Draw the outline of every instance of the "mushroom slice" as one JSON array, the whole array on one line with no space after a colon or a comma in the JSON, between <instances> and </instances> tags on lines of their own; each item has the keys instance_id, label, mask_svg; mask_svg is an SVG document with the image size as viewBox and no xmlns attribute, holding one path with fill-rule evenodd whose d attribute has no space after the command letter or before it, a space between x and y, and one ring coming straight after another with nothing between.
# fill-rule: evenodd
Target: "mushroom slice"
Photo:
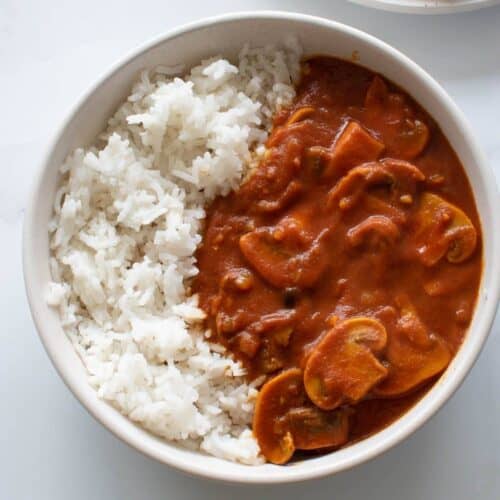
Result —
<instances>
[{"instance_id":1,"label":"mushroom slice","mask_svg":"<svg viewBox=\"0 0 500 500\"><path fill-rule=\"evenodd\" d=\"M403 160L387 159L379 162L372 162L361 165L350 170L332 189L328 194L327 205L330 208L336 205L342 210L346 210L354 206L361 196L370 186L387 184L394 191L396 195L401 191L406 193L415 190L416 183L425 180L425 176L417 167Z\"/></svg>"},{"instance_id":2,"label":"mushroom slice","mask_svg":"<svg viewBox=\"0 0 500 500\"><path fill-rule=\"evenodd\" d=\"M308 288L314 285L321 276L329 263L328 253L326 247L326 240L330 232L328 229L323 230L315 239L311 240L295 222L290 220L285 220L274 227L261 227L240 237L239 243L240 249L247 260L268 283L279 288L295 287Z\"/></svg>"},{"instance_id":3,"label":"mushroom slice","mask_svg":"<svg viewBox=\"0 0 500 500\"><path fill-rule=\"evenodd\" d=\"M255 357L261 346L261 340L258 336L247 331L243 330L234 336L231 340L232 347L248 358L251 359Z\"/></svg>"},{"instance_id":4,"label":"mushroom slice","mask_svg":"<svg viewBox=\"0 0 500 500\"><path fill-rule=\"evenodd\" d=\"M391 154L407 159L412 159L417 157L425 148L429 140L430 135L428 127L421 121L417 119L411 119L407 118L400 121L397 138L391 148Z\"/></svg>"},{"instance_id":5,"label":"mushroom slice","mask_svg":"<svg viewBox=\"0 0 500 500\"><path fill-rule=\"evenodd\" d=\"M471 256L477 245L477 233L469 217L459 208L433 193L425 192L421 196L419 209L416 218L415 238L417 245L417 253L421 261L428 266L435 265L445 254L448 261L452 263L461 263Z\"/></svg>"},{"instance_id":6,"label":"mushroom slice","mask_svg":"<svg viewBox=\"0 0 500 500\"><path fill-rule=\"evenodd\" d=\"M262 334L272 331L277 331L291 326L296 318L297 314L295 309L281 309L271 313L263 315L260 319L254 322L249 326L247 328L251 333Z\"/></svg>"},{"instance_id":7,"label":"mushroom slice","mask_svg":"<svg viewBox=\"0 0 500 500\"><path fill-rule=\"evenodd\" d=\"M346 442L348 437L349 423L348 414L346 410L329 411L323 411L318 408L311 405L297 408L293 408L288 411L287 417L296 449L308 450L339 446Z\"/></svg>"},{"instance_id":8,"label":"mushroom slice","mask_svg":"<svg viewBox=\"0 0 500 500\"><path fill-rule=\"evenodd\" d=\"M433 335L421 321L412 305L405 298L399 319L394 330L390 335L385 356L389 364L389 375L373 391L376 396L395 397L408 393L445 369L451 358L450 352L445 343L439 336Z\"/></svg>"},{"instance_id":9,"label":"mushroom slice","mask_svg":"<svg viewBox=\"0 0 500 500\"><path fill-rule=\"evenodd\" d=\"M396 92L390 92L386 84L382 78L375 75L365 97L365 107L367 111L367 123L376 120L380 127L381 108L384 112L385 121L382 125L381 136L387 147L388 155L409 160L417 157L425 149L430 137L429 128L420 120L414 117L414 111L403 95Z\"/></svg>"},{"instance_id":10,"label":"mushroom slice","mask_svg":"<svg viewBox=\"0 0 500 500\"><path fill-rule=\"evenodd\" d=\"M388 202L375 196L367 194L363 198L363 207L367 213L383 215L389 218L397 224L404 224L407 220L407 216L404 210L399 207L400 206L395 206Z\"/></svg>"},{"instance_id":11,"label":"mushroom slice","mask_svg":"<svg viewBox=\"0 0 500 500\"><path fill-rule=\"evenodd\" d=\"M347 241L354 247L358 246L364 242L369 241L376 245L382 242L386 242L392 244L400 237L400 231L398 227L389 217L382 215L373 215L368 217L363 221L351 229L347 233Z\"/></svg>"},{"instance_id":12,"label":"mushroom slice","mask_svg":"<svg viewBox=\"0 0 500 500\"><path fill-rule=\"evenodd\" d=\"M286 355L286 349L293 333L293 326L287 326L266 333L265 335L260 336L262 344L257 357L257 364L261 372L268 374L282 368L285 364L287 356Z\"/></svg>"},{"instance_id":13,"label":"mushroom slice","mask_svg":"<svg viewBox=\"0 0 500 500\"><path fill-rule=\"evenodd\" d=\"M285 189L276 199L272 200L262 200L258 201L255 208L257 212L271 213L277 211L282 210L291 203L302 193L303 189L302 184L298 181L292 180Z\"/></svg>"},{"instance_id":14,"label":"mushroom slice","mask_svg":"<svg viewBox=\"0 0 500 500\"><path fill-rule=\"evenodd\" d=\"M309 121L299 121L294 122L290 124L286 124L278 127L273 130L265 146L269 149L279 145L287 139L293 138L295 134L301 133L309 127L311 126Z\"/></svg>"},{"instance_id":15,"label":"mushroom slice","mask_svg":"<svg viewBox=\"0 0 500 500\"><path fill-rule=\"evenodd\" d=\"M260 391L256 402L253 423L253 431L262 452L268 461L277 464L286 463L292 456L296 449L314 449L335 446L339 446L347 441L348 435L348 415L346 411L325 412L311 405L304 391L302 372L299 368L290 368L266 382Z\"/></svg>"},{"instance_id":16,"label":"mushroom slice","mask_svg":"<svg viewBox=\"0 0 500 500\"><path fill-rule=\"evenodd\" d=\"M329 176L344 172L358 165L371 161L377 160L385 148L384 144L378 140L366 129L356 122L350 121L335 142L332 150L330 159L324 172L324 176Z\"/></svg>"},{"instance_id":17,"label":"mushroom slice","mask_svg":"<svg viewBox=\"0 0 500 500\"><path fill-rule=\"evenodd\" d=\"M245 329L239 332L231 341L234 348L249 358L253 358L259 353L259 365L264 373L270 373L282 367L283 365L283 348L288 345L293 329L293 324L296 317L296 311L293 309L284 309L263 316L258 320L245 327Z\"/></svg>"},{"instance_id":18,"label":"mushroom slice","mask_svg":"<svg viewBox=\"0 0 500 500\"><path fill-rule=\"evenodd\" d=\"M296 311L293 309L284 309L262 316L261 319L254 322L249 325L234 338L234 344L235 348L247 357L251 359L257 357L256 363L259 367L260 371L264 373L271 373L283 367L286 359L286 348L290 341L291 336L294 330L294 323L296 316Z\"/></svg>"},{"instance_id":19,"label":"mushroom slice","mask_svg":"<svg viewBox=\"0 0 500 500\"><path fill-rule=\"evenodd\" d=\"M332 157L332 152L330 148L316 145L305 149L302 159L302 163L301 165L304 171L314 178L321 176L326 169Z\"/></svg>"},{"instance_id":20,"label":"mushroom slice","mask_svg":"<svg viewBox=\"0 0 500 500\"><path fill-rule=\"evenodd\" d=\"M293 180L301 167L301 160L304 149L304 143L291 133L282 135L277 143L280 147L274 147L271 143L277 134L281 134L278 129L271 134L264 158L260 163L258 168L253 169L238 190L238 205L250 213L272 211L282 208L295 199L301 188L300 182ZM307 122L299 122L285 129L289 131L294 127L303 126Z\"/></svg>"},{"instance_id":21,"label":"mushroom slice","mask_svg":"<svg viewBox=\"0 0 500 500\"><path fill-rule=\"evenodd\" d=\"M286 126L287 126L300 121L306 118L315 112L315 108L310 106L306 106L301 108L300 108L293 113L288 120L285 125Z\"/></svg>"},{"instance_id":22,"label":"mushroom slice","mask_svg":"<svg viewBox=\"0 0 500 500\"><path fill-rule=\"evenodd\" d=\"M295 446L292 434L286 418L286 415L290 408L303 406L304 400L302 371L298 368L292 368L282 372L264 384L259 393L256 401L253 422L253 432L259 444L261 451L268 461L277 464L286 463L292 456L295 450Z\"/></svg>"},{"instance_id":23,"label":"mushroom slice","mask_svg":"<svg viewBox=\"0 0 500 500\"><path fill-rule=\"evenodd\" d=\"M375 355L380 353L385 347L387 340L387 334L384 326L378 320L366 317L359 317L346 320L335 325L312 352L307 361L304 374L304 386L309 397L320 409L331 410L346 402L351 403L359 401L377 384L387 376L387 370Z\"/></svg>"}]
</instances>

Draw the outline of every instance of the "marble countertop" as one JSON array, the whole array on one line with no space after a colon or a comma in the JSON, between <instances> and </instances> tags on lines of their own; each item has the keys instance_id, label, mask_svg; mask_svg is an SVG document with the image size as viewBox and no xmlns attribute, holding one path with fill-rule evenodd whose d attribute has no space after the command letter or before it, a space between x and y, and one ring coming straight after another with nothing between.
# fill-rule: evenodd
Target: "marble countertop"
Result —
<instances>
[{"instance_id":1,"label":"marble countertop","mask_svg":"<svg viewBox=\"0 0 500 500\"><path fill-rule=\"evenodd\" d=\"M0 500L161 499L250 500L255 498L298 499L471 500L492 500L500 498L500 373L497 355L500 351L500 321L498 317L487 345L465 383L440 413L404 443L374 461L336 476L302 484L252 488L191 478L152 461L123 444L91 418L65 387L45 354L30 317L23 285L21 259L21 233L23 214L32 179L48 141L73 101L113 62L137 44L174 26L210 15L240 10L267 9L297 11L328 17L360 28L394 45L431 73L448 91L468 117L499 181L500 165L500 6L469 13L441 16L407 16L372 10L338 0L213 0L209 2L154 0L88 0L84 2L21 0L0 0L0 93L4 101L0 122L1 181L0 186L0 312L5 321L1 332L0 373Z\"/></svg>"}]
</instances>

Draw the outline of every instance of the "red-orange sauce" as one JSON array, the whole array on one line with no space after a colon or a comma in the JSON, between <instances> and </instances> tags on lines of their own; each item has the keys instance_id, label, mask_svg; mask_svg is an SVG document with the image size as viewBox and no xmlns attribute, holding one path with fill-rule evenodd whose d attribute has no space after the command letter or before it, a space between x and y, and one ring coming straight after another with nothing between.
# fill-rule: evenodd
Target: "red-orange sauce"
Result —
<instances>
[{"instance_id":1,"label":"red-orange sauce","mask_svg":"<svg viewBox=\"0 0 500 500\"><path fill-rule=\"evenodd\" d=\"M336 409L320 411L349 411L349 429L345 444L377 432L400 416L423 395L461 345L477 298L482 263L480 225L471 189L461 163L437 124L408 94L363 67L337 59L318 57L304 63L304 73L293 104L276 115L265 158L238 190L208 206L205 234L197 255L200 272L193 285L216 340L228 348L247 368L249 380L263 374L270 380L287 368L297 367L304 370L311 355L332 328L353 317L374 318L387 330L387 346L368 355L383 377L356 402L346 396ZM452 245L447 238L450 217L456 216L451 207L457 207L465 213L477 239L468 256L457 262L450 262ZM421 171L422 179L412 181L407 173L381 175L381 180L353 185L347 196L336 197L334 190L361 163L368 162L359 178L377 170L400 171L387 159L406 160ZM445 221L430 229L421 229L434 218L423 215L424 193L436 195L448 203L435 213ZM439 368L417 383L412 381L420 363L424 366L428 355ZM405 358L395 341L415 343L410 352L419 354L415 359ZM398 365L404 366L391 383L387 381ZM265 455L266 437L256 433ZM440 354L428 347L438 341ZM405 316L413 321L407 329L403 324ZM341 381L345 390L350 381Z\"/></svg>"}]
</instances>

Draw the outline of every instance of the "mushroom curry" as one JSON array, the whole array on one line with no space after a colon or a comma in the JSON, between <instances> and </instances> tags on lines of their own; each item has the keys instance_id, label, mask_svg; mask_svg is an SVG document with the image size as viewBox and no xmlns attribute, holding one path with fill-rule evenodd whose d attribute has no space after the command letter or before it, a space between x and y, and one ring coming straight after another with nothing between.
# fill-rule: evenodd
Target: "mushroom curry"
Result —
<instances>
[{"instance_id":1,"label":"mushroom curry","mask_svg":"<svg viewBox=\"0 0 500 500\"><path fill-rule=\"evenodd\" d=\"M464 338L475 305L482 268L480 224L468 180L458 158L435 122L410 96L381 77L360 66L332 58L316 57L303 63L303 74L293 105L278 112L262 159L236 192L214 201L208 209L204 238L197 255L200 272L193 285L215 338L243 363L250 380L264 377L256 404L252 430L267 461L279 464L289 461L296 450L329 450L354 442L387 426L415 403L446 368Z\"/></svg>"}]
</instances>

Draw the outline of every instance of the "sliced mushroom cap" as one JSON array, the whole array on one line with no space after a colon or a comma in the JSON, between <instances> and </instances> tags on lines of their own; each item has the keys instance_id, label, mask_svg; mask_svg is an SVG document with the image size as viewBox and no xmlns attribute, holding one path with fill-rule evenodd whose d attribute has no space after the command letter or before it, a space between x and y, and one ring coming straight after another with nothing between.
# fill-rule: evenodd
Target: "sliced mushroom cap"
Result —
<instances>
[{"instance_id":1,"label":"sliced mushroom cap","mask_svg":"<svg viewBox=\"0 0 500 500\"><path fill-rule=\"evenodd\" d=\"M368 217L363 221L349 230L347 233L347 240L351 245L355 247L369 240L372 245L380 245L383 241L387 244L392 244L400 237L400 231L398 227L389 217L382 215L373 215Z\"/></svg>"},{"instance_id":2,"label":"sliced mushroom cap","mask_svg":"<svg viewBox=\"0 0 500 500\"><path fill-rule=\"evenodd\" d=\"M452 263L460 263L470 257L476 248L477 240L477 233L469 217L459 208L434 193L425 192L421 195L419 208L416 218L415 238L417 243L417 253L421 261L428 266L435 265L445 254L448 261Z\"/></svg>"},{"instance_id":3,"label":"sliced mushroom cap","mask_svg":"<svg viewBox=\"0 0 500 500\"><path fill-rule=\"evenodd\" d=\"M360 400L377 384L387 376L387 370L375 355L383 350L387 341L387 334L384 326L377 320L366 317L348 319L338 324L329 332L312 352L306 364L304 375L304 385L309 398L319 407L325 410L333 410L345 402L356 402Z\"/></svg>"},{"instance_id":4,"label":"sliced mushroom cap","mask_svg":"<svg viewBox=\"0 0 500 500\"><path fill-rule=\"evenodd\" d=\"M346 442L348 437L348 414L344 411L325 412L311 405L305 394L302 377L302 371L297 368L291 368L281 373L267 382L261 389L257 398L253 422L253 431L263 454L268 461L277 464L286 463L292 456L296 449L313 449L338 446Z\"/></svg>"},{"instance_id":5,"label":"sliced mushroom cap","mask_svg":"<svg viewBox=\"0 0 500 500\"><path fill-rule=\"evenodd\" d=\"M246 328L250 331L257 334L261 334L273 331L277 331L292 326L297 314L295 309L281 309L272 313L266 314Z\"/></svg>"},{"instance_id":6,"label":"sliced mushroom cap","mask_svg":"<svg viewBox=\"0 0 500 500\"><path fill-rule=\"evenodd\" d=\"M372 195L368 194L363 197L363 208L367 213L384 215L397 224L404 224L407 220L407 214L400 206L391 204L387 201Z\"/></svg>"},{"instance_id":7,"label":"sliced mushroom cap","mask_svg":"<svg viewBox=\"0 0 500 500\"><path fill-rule=\"evenodd\" d=\"M374 162L361 165L350 170L332 189L328 195L327 206L331 207L338 205L341 210L346 210L354 206L368 187L376 185L389 185L396 196L399 197L401 191L405 192L414 191L417 183L425 180L424 174L415 166L403 160L387 159L379 162Z\"/></svg>"},{"instance_id":8,"label":"sliced mushroom cap","mask_svg":"<svg viewBox=\"0 0 500 500\"><path fill-rule=\"evenodd\" d=\"M294 330L294 323L296 316L296 311L293 309L285 309L266 315L246 328L246 330L258 343L258 347L253 357L256 358L255 363L258 367L260 372L270 374L284 367L286 359L286 348L289 343Z\"/></svg>"},{"instance_id":9,"label":"sliced mushroom cap","mask_svg":"<svg viewBox=\"0 0 500 500\"><path fill-rule=\"evenodd\" d=\"M271 373L283 367L285 358L283 349L287 346L294 329L294 322L297 312L293 309L283 309L263 316L258 320L245 327L245 329L236 334L230 341L230 343L234 349L250 359L257 357L257 363L261 372L266 373Z\"/></svg>"},{"instance_id":10,"label":"sliced mushroom cap","mask_svg":"<svg viewBox=\"0 0 500 500\"><path fill-rule=\"evenodd\" d=\"M417 119L405 119L400 122L398 136L391 148L391 153L395 156L411 160L417 157L425 148L429 140L430 135L428 127L421 121Z\"/></svg>"},{"instance_id":11,"label":"sliced mushroom cap","mask_svg":"<svg viewBox=\"0 0 500 500\"><path fill-rule=\"evenodd\" d=\"M365 97L365 104L368 114L367 119L369 123L372 117L380 124L381 108L384 112L385 122L382 127L381 133L382 139L386 145L388 155L409 160L417 157L425 148L429 140L430 134L427 125L414 116L414 111L402 94L395 92L390 92L386 84L382 78L375 75Z\"/></svg>"},{"instance_id":12,"label":"sliced mushroom cap","mask_svg":"<svg viewBox=\"0 0 500 500\"><path fill-rule=\"evenodd\" d=\"M312 178L319 178L327 168L332 156L331 148L316 145L305 149L302 159L301 168L305 172Z\"/></svg>"},{"instance_id":13,"label":"sliced mushroom cap","mask_svg":"<svg viewBox=\"0 0 500 500\"><path fill-rule=\"evenodd\" d=\"M270 213L282 210L291 203L296 200L303 190L302 184L296 180L292 180L284 190L282 193L272 200L261 200L256 203L255 208L256 212Z\"/></svg>"},{"instance_id":14,"label":"sliced mushroom cap","mask_svg":"<svg viewBox=\"0 0 500 500\"><path fill-rule=\"evenodd\" d=\"M324 230L313 240L302 231L300 225L289 221L274 227L261 227L242 236L239 241L240 250L248 261L264 280L279 288L293 287L306 288L313 286L321 276L329 263L328 253L325 244L330 230Z\"/></svg>"},{"instance_id":15,"label":"sliced mushroom cap","mask_svg":"<svg viewBox=\"0 0 500 500\"><path fill-rule=\"evenodd\" d=\"M343 410L329 411L324 411L312 405L298 408L293 408L288 411L287 417L296 449L309 450L339 446L347 441L349 426L349 420L347 411Z\"/></svg>"},{"instance_id":16,"label":"sliced mushroom cap","mask_svg":"<svg viewBox=\"0 0 500 500\"><path fill-rule=\"evenodd\" d=\"M306 130L311 126L308 121L300 120L294 122L290 124L286 124L275 129L270 136L266 145L268 148L272 148L284 142L286 138L294 137L294 135L302 133Z\"/></svg>"},{"instance_id":17,"label":"sliced mushroom cap","mask_svg":"<svg viewBox=\"0 0 500 500\"><path fill-rule=\"evenodd\" d=\"M438 335L433 335L421 321L412 305L407 302L401 310L401 315L394 331L390 335L385 355L389 365L389 374L373 391L376 396L393 397L403 395L418 387L431 378L444 370L448 364L451 358L450 352L444 341Z\"/></svg>"},{"instance_id":18,"label":"sliced mushroom cap","mask_svg":"<svg viewBox=\"0 0 500 500\"><path fill-rule=\"evenodd\" d=\"M261 346L261 340L259 336L251 333L245 330L243 330L235 335L231 340L230 343L233 349L234 349L248 358L251 359L255 357Z\"/></svg>"},{"instance_id":19,"label":"sliced mushroom cap","mask_svg":"<svg viewBox=\"0 0 500 500\"><path fill-rule=\"evenodd\" d=\"M289 129L306 124L306 122L299 122L286 128L284 134L278 142L279 147L274 147L272 143L268 142L265 157L260 163L258 168L252 169L251 173L244 181L238 190L237 205L250 213L257 212L271 212L279 209L295 199L300 192L300 182L294 182L297 171L301 168L300 164L304 149L304 143L293 134ZM271 137L271 141L278 132L274 132Z\"/></svg>"},{"instance_id":20,"label":"sliced mushroom cap","mask_svg":"<svg viewBox=\"0 0 500 500\"><path fill-rule=\"evenodd\" d=\"M291 408L303 406L305 400L303 390L302 371L296 367L284 371L264 384L259 393L256 402L253 420L253 432L259 444L261 451L268 461L277 464L286 463L292 456L295 450L295 446L289 425L286 421L286 414Z\"/></svg>"},{"instance_id":21,"label":"sliced mushroom cap","mask_svg":"<svg viewBox=\"0 0 500 500\"><path fill-rule=\"evenodd\" d=\"M298 109L293 113L287 121L285 125L287 126L300 121L308 117L314 113L315 112L315 108L310 106L306 106Z\"/></svg>"}]
</instances>

